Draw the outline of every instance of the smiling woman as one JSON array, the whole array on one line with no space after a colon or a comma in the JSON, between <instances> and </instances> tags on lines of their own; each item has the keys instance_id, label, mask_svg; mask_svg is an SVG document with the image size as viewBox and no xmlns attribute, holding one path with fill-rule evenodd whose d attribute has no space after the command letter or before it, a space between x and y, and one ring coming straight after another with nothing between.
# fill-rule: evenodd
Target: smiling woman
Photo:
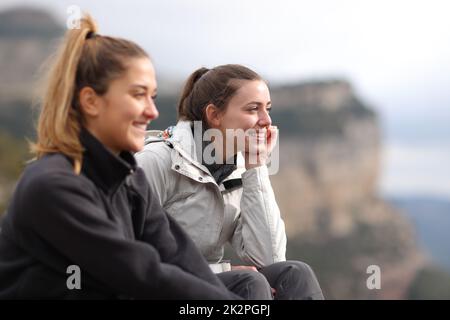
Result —
<instances>
[{"instance_id":1,"label":"smiling woman","mask_svg":"<svg viewBox=\"0 0 450 320\"><path fill-rule=\"evenodd\" d=\"M268 84L256 73L243 65L229 64L210 69L201 68L193 72L186 82L178 107L179 122L167 134L161 133L168 141L157 144L158 140L152 140L137 156L138 163L142 166L150 184L157 194L162 205L187 231L218 275L231 291L251 299L271 299L274 292L274 299L323 299L323 295L315 274L307 264L299 261L286 261L286 241L285 227L272 188L266 163L277 139L277 129L273 126L269 113L272 107ZM229 264L222 261L226 242L231 244L235 252L247 266L233 266L229 272ZM211 162L202 156L208 149L212 149L216 160ZM205 137L212 131L218 132L210 142ZM199 124L206 128L204 134L196 129ZM233 133L246 131L244 137Z\"/></svg>"},{"instance_id":2,"label":"smiling woman","mask_svg":"<svg viewBox=\"0 0 450 320\"><path fill-rule=\"evenodd\" d=\"M111 151L117 155L122 150L128 150L134 152L139 151L143 146L147 125L149 121L157 118L158 114L154 101L156 94L156 82L154 69L152 64L148 58L145 57L141 58L136 58L128 60L126 72L122 77L115 79L110 83L108 91L104 95L99 95L90 87L84 87L80 92L80 104L84 111L85 127L90 131Z\"/></svg>"},{"instance_id":3,"label":"smiling woman","mask_svg":"<svg viewBox=\"0 0 450 320\"><path fill-rule=\"evenodd\" d=\"M154 103L157 87L154 68L147 54L136 44L127 40L98 35L94 21L87 15L81 22L81 28L68 31L57 55L53 58L38 124L38 139L33 148L37 157L25 170L17 186L1 226L0 241L0 299L58 298L83 299L101 298L212 299L240 299L227 289L213 273L191 239L185 234L174 220L166 215L151 191L142 170L137 167L133 153L143 149L146 125L159 114ZM76 286L71 285L72 276L65 273L71 270L77 270Z\"/></svg>"}]
</instances>

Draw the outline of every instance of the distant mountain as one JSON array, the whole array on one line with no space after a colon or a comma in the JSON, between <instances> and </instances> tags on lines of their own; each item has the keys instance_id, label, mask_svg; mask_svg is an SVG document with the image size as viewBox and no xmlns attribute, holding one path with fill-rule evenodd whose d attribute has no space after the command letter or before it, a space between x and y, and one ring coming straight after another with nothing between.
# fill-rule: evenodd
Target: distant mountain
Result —
<instances>
[{"instance_id":1,"label":"distant mountain","mask_svg":"<svg viewBox=\"0 0 450 320\"><path fill-rule=\"evenodd\" d=\"M46 38L51 39L60 35L63 28L56 19L47 12L46 11L27 7L18 7L0 12L0 37L3 38L19 39L20 38L24 39L37 38Z\"/></svg>"},{"instance_id":2,"label":"distant mountain","mask_svg":"<svg viewBox=\"0 0 450 320\"><path fill-rule=\"evenodd\" d=\"M377 116L374 111L370 108L357 96L350 83L342 79L325 79L321 81L311 81L289 84L275 87L271 87L271 96L274 107L272 110L272 117L275 122L283 123L283 134L294 135L311 138L313 137L328 136L332 135L342 137L345 133L348 124L363 121L375 123Z\"/></svg>"},{"instance_id":3,"label":"distant mountain","mask_svg":"<svg viewBox=\"0 0 450 320\"><path fill-rule=\"evenodd\" d=\"M31 108L40 66L54 50L57 39L63 35L64 27L48 12L41 10L21 7L23 8L13 8L0 12L0 144L0 215L1 215L18 176L22 171L25 161L31 157L27 152L26 138L34 139L34 129L33 122L36 117L37 112Z\"/></svg>"},{"instance_id":4,"label":"distant mountain","mask_svg":"<svg viewBox=\"0 0 450 320\"><path fill-rule=\"evenodd\" d=\"M418 236L419 242L424 249L428 252L433 261L445 268L450 272L450 199L426 197L393 197L388 200L403 212L411 221L414 225Z\"/></svg>"},{"instance_id":5,"label":"distant mountain","mask_svg":"<svg viewBox=\"0 0 450 320\"><path fill-rule=\"evenodd\" d=\"M0 13L0 129L12 136L20 139L33 137L33 119L36 113L31 109L38 79L40 67L54 50L57 39L63 35L65 29L47 11L25 8L13 8Z\"/></svg>"}]
</instances>

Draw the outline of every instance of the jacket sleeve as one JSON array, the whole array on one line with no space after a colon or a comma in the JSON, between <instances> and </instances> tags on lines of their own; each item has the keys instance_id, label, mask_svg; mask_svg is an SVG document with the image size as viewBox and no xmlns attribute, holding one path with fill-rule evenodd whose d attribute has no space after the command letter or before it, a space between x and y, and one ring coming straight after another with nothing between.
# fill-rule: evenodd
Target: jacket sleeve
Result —
<instances>
[{"instance_id":1,"label":"jacket sleeve","mask_svg":"<svg viewBox=\"0 0 450 320\"><path fill-rule=\"evenodd\" d=\"M147 177L147 180L152 190L156 195L161 205L167 202L167 191L171 182L166 175L167 171L171 169L161 167L164 165L163 160L159 154L152 150L145 148L144 150L136 154L135 157L137 162L144 172ZM168 158L167 163L170 163L170 154L166 157ZM163 152L167 152L164 149Z\"/></svg>"},{"instance_id":2,"label":"jacket sleeve","mask_svg":"<svg viewBox=\"0 0 450 320\"><path fill-rule=\"evenodd\" d=\"M28 184L27 188L22 188L20 215L17 222L22 233L21 237L21 245L29 249L37 259L45 260L48 253L39 251L46 247L57 253L62 255L80 267L82 271L104 284L119 295L142 299L232 299L237 297L230 293L220 282L207 273L204 277L198 276L199 272L206 272L208 267L200 258L200 254L192 249L193 245L177 225L168 219L157 203L147 206L149 211L142 241L126 238L116 224L107 218L106 213L98 203L97 190L89 184L89 180L66 172L52 174ZM200 266L198 274L193 272L194 267L185 263L189 251ZM151 241L158 243L172 243L172 249L155 245ZM37 246L37 242L43 242L47 246ZM166 257L170 255L174 255L170 260Z\"/></svg>"},{"instance_id":3,"label":"jacket sleeve","mask_svg":"<svg viewBox=\"0 0 450 320\"><path fill-rule=\"evenodd\" d=\"M242 176L243 189L240 204L240 213L232 240L232 244L238 255L241 259L258 267L264 266L281 261L285 261L286 243L285 225L280 215L280 211L276 202L275 196L269 178L267 166L261 166L245 171Z\"/></svg>"}]
</instances>

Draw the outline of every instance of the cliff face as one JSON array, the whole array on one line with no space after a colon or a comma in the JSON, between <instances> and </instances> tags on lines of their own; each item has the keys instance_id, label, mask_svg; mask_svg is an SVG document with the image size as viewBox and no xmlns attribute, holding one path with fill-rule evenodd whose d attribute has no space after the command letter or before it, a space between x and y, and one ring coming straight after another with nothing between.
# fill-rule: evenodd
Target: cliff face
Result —
<instances>
[{"instance_id":1,"label":"cliff face","mask_svg":"<svg viewBox=\"0 0 450 320\"><path fill-rule=\"evenodd\" d=\"M0 12L0 143L0 215L1 215L17 178L23 168L25 160L30 157L27 153L27 145L24 138L32 138L34 134L33 129L33 119L36 113L31 107L35 95L40 66L54 50L57 38L63 35L64 28L50 15L46 11L24 8L19 8Z\"/></svg>"},{"instance_id":2,"label":"cliff face","mask_svg":"<svg viewBox=\"0 0 450 320\"><path fill-rule=\"evenodd\" d=\"M289 258L298 258L311 263L316 270L326 293L329 298L405 298L409 285L417 270L423 263L423 258L417 248L412 226L397 212L377 195L377 185L380 174L380 132L376 115L357 98L350 85L345 80L303 84L273 90L272 100L274 104L273 121L280 127L280 171L271 178L286 224L289 240ZM382 290L370 290L366 288L367 267L373 264L381 267ZM288 117L290 121L286 131L282 121Z\"/></svg>"},{"instance_id":3,"label":"cliff face","mask_svg":"<svg viewBox=\"0 0 450 320\"><path fill-rule=\"evenodd\" d=\"M37 97L38 81L42 74L41 66L55 50L57 41L63 34L64 30L52 16L43 11L33 9L19 8L0 12L0 70L2 70L0 74L0 130L18 139L33 138L33 120L36 114L31 107Z\"/></svg>"},{"instance_id":4,"label":"cliff face","mask_svg":"<svg viewBox=\"0 0 450 320\"><path fill-rule=\"evenodd\" d=\"M0 13L0 71L0 96L3 102L18 100L29 100L32 96L32 89L36 80L37 72L40 66L53 50L55 47L55 39L62 35L63 29L50 15L45 12L37 10L22 8L24 9L13 9L6 11Z\"/></svg>"},{"instance_id":5,"label":"cliff face","mask_svg":"<svg viewBox=\"0 0 450 320\"><path fill-rule=\"evenodd\" d=\"M335 81L328 83L310 83L289 88L275 89L272 100L274 104L273 119L274 123L287 112L293 113L288 117L298 122L298 127L294 122L285 134L283 123L280 124L280 172L272 177L273 183L283 204L290 207L285 208L289 214L285 217L293 223L288 223L287 229L290 234L294 234L327 229L326 234L337 236L348 234L353 228L355 215L362 216L357 214L353 208L359 204L369 201L376 202L380 160L380 134L376 115L367 108L366 114L361 116L359 111L351 110L352 104L356 99L349 84L343 81ZM383 220L386 216L383 211L375 216L364 215L366 219ZM294 203L285 197L291 197L294 190L299 196ZM320 212L330 211L331 207L333 213L326 218ZM325 117L332 125L325 123ZM308 214L312 211L318 214ZM279 103L281 110L277 110ZM362 108L362 103L358 101Z\"/></svg>"}]
</instances>

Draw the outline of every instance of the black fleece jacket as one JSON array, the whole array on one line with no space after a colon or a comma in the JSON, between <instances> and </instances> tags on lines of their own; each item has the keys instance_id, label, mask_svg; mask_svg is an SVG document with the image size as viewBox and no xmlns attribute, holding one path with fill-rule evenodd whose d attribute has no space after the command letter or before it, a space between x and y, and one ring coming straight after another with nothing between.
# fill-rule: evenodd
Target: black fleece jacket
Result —
<instances>
[{"instance_id":1,"label":"black fleece jacket","mask_svg":"<svg viewBox=\"0 0 450 320\"><path fill-rule=\"evenodd\" d=\"M172 218L165 213L150 190L143 171L137 167L133 155L123 151L119 157L112 154L84 128L80 138L85 149L81 174L77 175L69 158L61 154L48 155L30 164L25 170L17 186L2 224L0 235L0 299L50 298L65 299L85 299L120 298L143 299L240 299L228 290L212 272L194 243ZM77 265L81 271L81 289L68 289L66 282L71 273L66 273L69 265Z\"/></svg>"}]
</instances>

